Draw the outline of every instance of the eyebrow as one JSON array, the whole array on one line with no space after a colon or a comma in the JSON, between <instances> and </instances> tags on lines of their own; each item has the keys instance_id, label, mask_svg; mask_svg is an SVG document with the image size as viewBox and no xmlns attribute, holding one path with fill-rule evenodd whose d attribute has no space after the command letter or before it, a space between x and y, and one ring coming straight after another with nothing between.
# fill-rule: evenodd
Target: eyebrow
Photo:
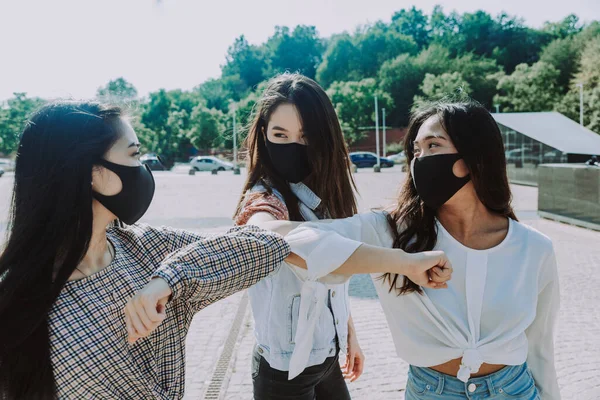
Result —
<instances>
[{"instance_id":1,"label":"eyebrow","mask_svg":"<svg viewBox=\"0 0 600 400\"><path fill-rule=\"evenodd\" d=\"M137 147L141 147L141 144L139 143L133 142L129 144L128 148Z\"/></svg>"},{"instance_id":2,"label":"eyebrow","mask_svg":"<svg viewBox=\"0 0 600 400\"><path fill-rule=\"evenodd\" d=\"M439 139L447 141L448 140L444 137L442 136L430 135L418 141L417 140L413 141L413 145L416 144L420 143L418 142L423 142L434 139Z\"/></svg>"},{"instance_id":3,"label":"eyebrow","mask_svg":"<svg viewBox=\"0 0 600 400\"><path fill-rule=\"evenodd\" d=\"M282 127L278 126L275 126L271 129L274 130L278 130L286 132L288 132L288 130Z\"/></svg>"}]
</instances>

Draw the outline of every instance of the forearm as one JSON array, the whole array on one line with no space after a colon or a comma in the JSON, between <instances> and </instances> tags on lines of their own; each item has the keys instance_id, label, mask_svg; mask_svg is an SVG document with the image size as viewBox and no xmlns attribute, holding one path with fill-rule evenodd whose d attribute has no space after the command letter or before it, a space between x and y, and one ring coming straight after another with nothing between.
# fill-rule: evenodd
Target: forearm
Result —
<instances>
[{"instance_id":1,"label":"forearm","mask_svg":"<svg viewBox=\"0 0 600 400\"><path fill-rule=\"evenodd\" d=\"M166 259L154 275L165 280L171 288L175 299L180 298L187 301L208 301L213 302L246 288L254 284L277 268L283 260L289 253L289 247L282 237L274 233L264 231L252 226L247 226L240 228L234 228L224 235L210 238L190 245Z\"/></svg>"},{"instance_id":2,"label":"forearm","mask_svg":"<svg viewBox=\"0 0 600 400\"><path fill-rule=\"evenodd\" d=\"M409 274L413 267L412 258L416 255L410 255L398 249L389 249L365 244L361 244L347 260L339 267L333 271L333 273L347 275L381 273L393 273L403 275ZM306 261L295 253L291 253L285 261L301 268L307 269Z\"/></svg>"}]
</instances>

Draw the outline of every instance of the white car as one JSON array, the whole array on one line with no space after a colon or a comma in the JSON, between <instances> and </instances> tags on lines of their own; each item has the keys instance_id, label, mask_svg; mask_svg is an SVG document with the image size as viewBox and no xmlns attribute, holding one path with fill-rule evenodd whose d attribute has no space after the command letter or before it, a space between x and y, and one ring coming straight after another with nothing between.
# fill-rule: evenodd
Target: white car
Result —
<instances>
[{"instance_id":1,"label":"white car","mask_svg":"<svg viewBox=\"0 0 600 400\"><path fill-rule=\"evenodd\" d=\"M406 157L404 151L401 152L393 155L387 156L388 159L392 160L396 164L402 165L403 164L406 162Z\"/></svg>"},{"instance_id":2,"label":"white car","mask_svg":"<svg viewBox=\"0 0 600 400\"><path fill-rule=\"evenodd\" d=\"M234 165L232 163L225 161L213 156L199 156L193 158L190 163L192 167L198 171L211 171L215 170L219 171L232 170L234 169Z\"/></svg>"}]
</instances>

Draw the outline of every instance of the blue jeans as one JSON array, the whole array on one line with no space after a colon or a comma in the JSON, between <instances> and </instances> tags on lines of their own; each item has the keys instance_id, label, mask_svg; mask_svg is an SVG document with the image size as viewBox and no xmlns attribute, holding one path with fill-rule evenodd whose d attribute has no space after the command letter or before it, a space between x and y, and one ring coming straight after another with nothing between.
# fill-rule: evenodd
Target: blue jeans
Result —
<instances>
[{"instance_id":1,"label":"blue jeans","mask_svg":"<svg viewBox=\"0 0 600 400\"><path fill-rule=\"evenodd\" d=\"M406 400L467 399L471 400L490 399L497 400L504 399L539 400L540 398L530 371L526 363L518 366L507 366L500 370L489 375L470 379L467 383L461 382L458 378L435 371L429 368L425 368L410 366L405 396Z\"/></svg>"}]
</instances>

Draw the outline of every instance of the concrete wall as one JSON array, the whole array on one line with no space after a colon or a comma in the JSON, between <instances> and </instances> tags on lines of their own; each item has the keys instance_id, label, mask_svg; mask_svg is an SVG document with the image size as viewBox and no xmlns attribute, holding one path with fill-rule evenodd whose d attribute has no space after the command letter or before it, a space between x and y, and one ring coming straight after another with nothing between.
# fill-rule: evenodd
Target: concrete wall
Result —
<instances>
[{"instance_id":1,"label":"concrete wall","mask_svg":"<svg viewBox=\"0 0 600 400\"><path fill-rule=\"evenodd\" d=\"M600 227L600 168L578 164L547 164L538 166L538 209L541 215L548 213L580 221Z\"/></svg>"}]
</instances>

